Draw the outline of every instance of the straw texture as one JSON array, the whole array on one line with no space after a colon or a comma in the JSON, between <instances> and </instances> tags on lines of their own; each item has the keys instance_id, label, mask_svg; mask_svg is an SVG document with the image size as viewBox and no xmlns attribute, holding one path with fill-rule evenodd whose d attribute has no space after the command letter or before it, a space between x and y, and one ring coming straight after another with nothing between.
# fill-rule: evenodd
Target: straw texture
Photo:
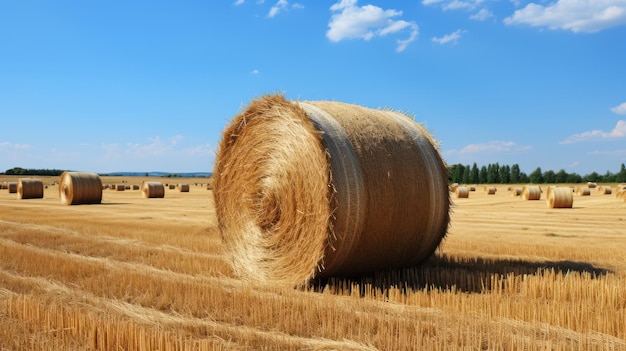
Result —
<instances>
[{"instance_id":1,"label":"straw texture","mask_svg":"<svg viewBox=\"0 0 626 351\"><path fill-rule=\"evenodd\" d=\"M540 186L535 186L525 185L522 189L521 198L524 200L540 200L542 191L541 190Z\"/></svg>"},{"instance_id":2,"label":"straw texture","mask_svg":"<svg viewBox=\"0 0 626 351\"><path fill-rule=\"evenodd\" d=\"M165 193L165 189L162 183L158 182L152 182L144 181L141 185L141 192L143 198L164 198Z\"/></svg>"},{"instance_id":3,"label":"straw texture","mask_svg":"<svg viewBox=\"0 0 626 351\"><path fill-rule=\"evenodd\" d=\"M570 187L548 187L546 198L547 208L573 208L573 193Z\"/></svg>"},{"instance_id":4,"label":"straw texture","mask_svg":"<svg viewBox=\"0 0 626 351\"><path fill-rule=\"evenodd\" d=\"M60 176L59 185L59 191L62 204L70 205L83 204L100 204L102 199L102 183L98 174L85 172L65 172Z\"/></svg>"},{"instance_id":5,"label":"straw texture","mask_svg":"<svg viewBox=\"0 0 626 351\"><path fill-rule=\"evenodd\" d=\"M43 182L38 179L19 179L17 185L17 191L18 199L34 199L43 198L44 194L44 189Z\"/></svg>"},{"instance_id":6,"label":"straw texture","mask_svg":"<svg viewBox=\"0 0 626 351\"><path fill-rule=\"evenodd\" d=\"M247 109L233 119L223 134L215 165L213 195L225 249L237 274L246 279L281 285L300 285L315 277L358 274L375 270L417 264L432 254L447 232L450 200L447 183L448 171L433 141L423 128L406 116L396 112L377 110L336 102L288 102L281 96L265 96L252 102Z\"/></svg>"},{"instance_id":7,"label":"straw texture","mask_svg":"<svg viewBox=\"0 0 626 351\"><path fill-rule=\"evenodd\" d=\"M466 187L462 186L458 186L455 191L456 198L469 198L469 189Z\"/></svg>"}]
</instances>

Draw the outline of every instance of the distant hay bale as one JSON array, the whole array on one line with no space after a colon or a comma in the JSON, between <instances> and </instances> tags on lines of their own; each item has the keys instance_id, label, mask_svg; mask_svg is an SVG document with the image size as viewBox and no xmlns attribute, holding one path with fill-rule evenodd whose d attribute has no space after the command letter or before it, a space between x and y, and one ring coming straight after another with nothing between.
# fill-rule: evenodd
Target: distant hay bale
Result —
<instances>
[{"instance_id":1,"label":"distant hay bale","mask_svg":"<svg viewBox=\"0 0 626 351\"><path fill-rule=\"evenodd\" d=\"M168 188L171 190L172 190L176 189L176 185L174 184L169 184Z\"/></svg>"},{"instance_id":2,"label":"distant hay bale","mask_svg":"<svg viewBox=\"0 0 626 351\"><path fill-rule=\"evenodd\" d=\"M212 177L210 178L209 179L206 184L206 189L208 190L212 190L213 188L213 179Z\"/></svg>"},{"instance_id":3,"label":"distant hay bale","mask_svg":"<svg viewBox=\"0 0 626 351\"><path fill-rule=\"evenodd\" d=\"M65 172L61 174L59 182L59 192L62 204L70 205L85 204L100 204L102 199L102 183L99 175L95 173L79 172Z\"/></svg>"},{"instance_id":4,"label":"distant hay bale","mask_svg":"<svg viewBox=\"0 0 626 351\"><path fill-rule=\"evenodd\" d=\"M497 188L495 187L491 187L485 186L484 189L485 194L492 195L496 194L497 190Z\"/></svg>"},{"instance_id":5,"label":"distant hay bale","mask_svg":"<svg viewBox=\"0 0 626 351\"><path fill-rule=\"evenodd\" d=\"M454 183L449 185L449 191L451 192L455 192L456 190L459 186L459 184L458 183Z\"/></svg>"},{"instance_id":6,"label":"distant hay bale","mask_svg":"<svg viewBox=\"0 0 626 351\"><path fill-rule=\"evenodd\" d=\"M517 187L513 188L513 186L510 191L511 196L514 197L520 196L522 192L522 188Z\"/></svg>"},{"instance_id":7,"label":"distant hay bale","mask_svg":"<svg viewBox=\"0 0 626 351\"><path fill-rule=\"evenodd\" d=\"M587 187L591 189L595 188L597 187L597 183L591 182L587 182Z\"/></svg>"},{"instance_id":8,"label":"distant hay bale","mask_svg":"<svg viewBox=\"0 0 626 351\"><path fill-rule=\"evenodd\" d=\"M18 199L38 199L43 198L44 194L44 186L42 181L38 179L22 179L18 179L17 188Z\"/></svg>"},{"instance_id":9,"label":"distant hay bale","mask_svg":"<svg viewBox=\"0 0 626 351\"><path fill-rule=\"evenodd\" d=\"M7 182L2 182L4 183L0 183L0 190L3 190L8 188Z\"/></svg>"},{"instance_id":10,"label":"distant hay bale","mask_svg":"<svg viewBox=\"0 0 626 351\"><path fill-rule=\"evenodd\" d=\"M7 184L7 188L9 193L17 193L17 182L8 182Z\"/></svg>"},{"instance_id":11,"label":"distant hay bale","mask_svg":"<svg viewBox=\"0 0 626 351\"><path fill-rule=\"evenodd\" d=\"M573 193L569 187L548 187L546 197L547 197L546 201L548 208L572 208L573 204Z\"/></svg>"},{"instance_id":12,"label":"distant hay bale","mask_svg":"<svg viewBox=\"0 0 626 351\"><path fill-rule=\"evenodd\" d=\"M456 198L468 198L469 196L469 190L468 188L463 186L460 186L456 188L455 192Z\"/></svg>"},{"instance_id":13,"label":"distant hay bale","mask_svg":"<svg viewBox=\"0 0 626 351\"><path fill-rule=\"evenodd\" d=\"M612 194L612 188L609 186L600 186L597 188L599 193L604 195L608 195Z\"/></svg>"},{"instance_id":14,"label":"distant hay bale","mask_svg":"<svg viewBox=\"0 0 626 351\"><path fill-rule=\"evenodd\" d=\"M617 199L622 201L626 202L626 190L624 190L620 191L617 195Z\"/></svg>"},{"instance_id":15,"label":"distant hay bale","mask_svg":"<svg viewBox=\"0 0 626 351\"><path fill-rule=\"evenodd\" d=\"M579 196L590 196L590 194L591 192L589 187L585 186L580 186L576 188L576 194Z\"/></svg>"},{"instance_id":16,"label":"distant hay bale","mask_svg":"<svg viewBox=\"0 0 626 351\"><path fill-rule=\"evenodd\" d=\"M534 186L526 185L522 188L521 197L524 200L540 200L542 191L540 187L538 186Z\"/></svg>"},{"instance_id":17,"label":"distant hay bale","mask_svg":"<svg viewBox=\"0 0 626 351\"><path fill-rule=\"evenodd\" d=\"M470 186L469 189L470 192L475 192L476 191L476 187L474 186Z\"/></svg>"},{"instance_id":18,"label":"distant hay bale","mask_svg":"<svg viewBox=\"0 0 626 351\"><path fill-rule=\"evenodd\" d=\"M140 186L136 184L133 184L131 187L132 190L139 190L140 188Z\"/></svg>"},{"instance_id":19,"label":"distant hay bale","mask_svg":"<svg viewBox=\"0 0 626 351\"><path fill-rule=\"evenodd\" d=\"M142 197L147 198L164 198L165 193L165 189L162 183L158 182L152 182L144 181L141 185L141 189Z\"/></svg>"},{"instance_id":20,"label":"distant hay bale","mask_svg":"<svg viewBox=\"0 0 626 351\"><path fill-rule=\"evenodd\" d=\"M213 174L215 207L225 252L236 274L244 279L284 286L300 285L316 277L362 274L381 269L403 267L421 263L433 253L447 232L449 220L450 195L448 189L448 170L429 134L418 124L404 114L386 110L378 110L337 102L289 102L281 96L266 96L252 102L243 112L235 117L223 132Z\"/></svg>"},{"instance_id":21,"label":"distant hay bale","mask_svg":"<svg viewBox=\"0 0 626 351\"><path fill-rule=\"evenodd\" d=\"M188 192L190 191L190 187L189 184L178 184L177 187L178 191L181 192Z\"/></svg>"},{"instance_id":22,"label":"distant hay bale","mask_svg":"<svg viewBox=\"0 0 626 351\"><path fill-rule=\"evenodd\" d=\"M513 188L510 186L508 186L507 189L507 191L512 191Z\"/></svg>"},{"instance_id":23,"label":"distant hay bale","mask_svg":"<svg viewBox=\"0 0 626 351\"><path fill-rule=\"evenodd\" d=\"M124 191L126 190L126 186L123 184L115 184L115 186L114 190L119 192L120 191Z\"/></svg>"}]
</instances>

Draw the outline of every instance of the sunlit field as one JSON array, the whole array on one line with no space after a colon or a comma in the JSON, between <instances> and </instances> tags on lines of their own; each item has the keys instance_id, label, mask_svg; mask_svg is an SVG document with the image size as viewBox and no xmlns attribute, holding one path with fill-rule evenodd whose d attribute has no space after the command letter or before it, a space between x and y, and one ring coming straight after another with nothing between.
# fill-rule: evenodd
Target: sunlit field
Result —
<instances>
[{"instance_id":1,"label":"sunlit field","mask_svg":"<svg viewBox=\"0 0 626 351\"><path fill-rule=\"evenodd\" d=\"M465 199L453 199L451 229L437 253L422 266L390 271L382 271L359 277L340 277L314 282L308 287L289 289L252 285L235 277L223 256L211 190L206 189L207 178L102 177L103 184L131 184L125 191L103 190L102 205L61 205L55 177L38 177L46 186L43 199L19 200L5 189L0 190L0 350L455 350L626 350L626 203L612 195L604 195L591 188L591 196L574 196L573 208L549 210L544 199L529 202L510 195L503 184L494 195L483 193L481 185ZM189 193L166 188L164 198L147 199L131 187L145 180L190 184ZM0 176L0 181L17 181L18 177Z\"/></svg>"}]
</instances>

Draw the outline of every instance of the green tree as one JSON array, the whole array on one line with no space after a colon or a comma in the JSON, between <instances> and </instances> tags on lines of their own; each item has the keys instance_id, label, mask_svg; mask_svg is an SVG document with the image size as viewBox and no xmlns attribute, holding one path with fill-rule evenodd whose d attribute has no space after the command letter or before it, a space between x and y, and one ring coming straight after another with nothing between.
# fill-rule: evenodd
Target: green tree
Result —
<instances>
[{"instance_id":1,"label":"green tree","mask_svg":"<svg viewBox=\"0 0 626 351\"><path fill-rule=\"evenodd\" d=\"M476 184L479 183L479 171L476 163L474 162L471 169L470 174L470 183Z\"/></svg>"},{"instance_id":2,"label":"green tree","mask_svg":"<svg viewBox=\"0 0 626 351\"><path fill-rule=\"evenodd\" d=\"M626 168L624 163L622 163L621 166L620 171L617 173L616 178L616 182L621 183L626 183Z\"/></svg>"},{"instance_id":3,"label":"green tree","mask_svg":"<svg viewBox=\"0 0 626 351\"><path fill-rule=\"evenodd\" d=\"M555 172L551 170L548 170L544 172L543 177L543 183L548 183L552 184L556 183L556 176Z\"/></svg>"},{"instance_id":4,"label":"green tree","mask_svg":"<svg viewBox=\"0 0 626 351\"><path fill-rule=\"evenodd\" d=\"M487 178L488 174L487 167L483 165L480 169L479 176L479 184L483 184L487 183Z\"/></svg>"},{"instance_id":5,"label":"green tree","mask_svg":"<svg viewBox=\"0 0 626 351\"><path fill-rule=\"evenodd\" d=\"M500 173L499 171L500 179L500 183L504 184L508 184L512 182L510 181L511 175L511 171L510 166L506 165L504 165L500 167Z\"/></svg>"},{"instance_id":6,"label":"green tree","mask_svg":"<svg viewBox=\"0 0 626 351\"><path fill-rule=\"evenodd\" d=\"M555 183L567 183L568 175L568 173L563 169L556 173L555 178Z\"/></svg>"},{"instance_id":7,"label":"green tree","mask_svg":"<svg viewBox=\"0 0 626 351\"><path fill-rule=\"evenodd\" d=\"M521 173L520 168L518 164L514 164L511 166L510 177L510 183L516 184L517 183L521 183L520 174Z\"/></svg>"},{"instance_id":8,"label":"green tree","mask_svg":"<svg viewBox=\"0 0 626 351\"><path fill-rule=\"evenodd\" d=\"M543 183L543 175L542 171L540 167L537 167L534 171L530 173L529 178L530 183L536 184Z\"/></svg>"},{"instance_id":9,"label":"green tree","mask_svg":"<svg viewBox=\"0 0 626 351\"><path fill-rule=\"evenodd\" d=\"M463 172L463 175L461 183L466 184L470 183L470 175L471 169L469 165L466 165Z\"/></svg>"}]
</instances>

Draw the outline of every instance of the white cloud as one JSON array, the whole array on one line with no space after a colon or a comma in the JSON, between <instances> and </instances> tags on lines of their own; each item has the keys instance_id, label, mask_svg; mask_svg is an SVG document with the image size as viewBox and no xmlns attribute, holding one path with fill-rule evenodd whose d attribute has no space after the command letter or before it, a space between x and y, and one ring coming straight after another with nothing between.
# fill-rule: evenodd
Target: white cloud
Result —
<instances>
[{"instance_id":1,"label":"white cloud","mask_svg":"<svg viewBox=\"0 0 626 351\"><path fill-rule=\"evenodd\" d=\"M0 142L0 150L23 150L30 149L32 145L26 144L17 144L10 142L6 141L4 142Z\"/></svg>"},{"instance_id":2,"label":"white cloud","mask_svg":"<svg viewBox=\"0 0 626 351\"><path fill-rule=\"evenodd\" d=\"M379 7L372 5L357 6L357 0L341 0L330 7L332 15L328 25L329 29L326 34L327 38L333 42L338 42L342 40L355 39L362 39L368 41L377 36L381 37L386 35L409 31L409 37L402 40L400 39L396 40L397 44L396 51L400 52L404 51L409 44L418 38L419 29L416 23L402 20L395 20L394 18L402 15L402 11L398 11L393 9L385 10Z\"/></svg>"},{"instance_id":3,"label":"white cloud","mask_svg":"<svg viewBox=\"0 0 626 351\"><path fill-rule=\"evenodd\" d=\"M465 32L464 30L459 29L454 32L443 36L443 37L439 38L433 37L432 40L433 42L438 43L442 45L449 43L452 43L452 45L456 45L461 37L461 34Z\"/></svg>"},{"instance_id":4,"label":"white cloud","mask_svg":"<svg viewBox=\"0 0 626 351\"><path fill-rule=\"evenodd\" d=\"M288 9L288 2L285 0L278 0L275 5L272 6L267 17L272 18L275 16L280 12Z\"/></svg>"},{"instance_id":5,"label":"white cloud","mask_svg":"<svg viewBox=\"0 0 626 351\"><path fill-rule=\"evenodd\" d=\"M626 121L620 119L613 130L606 132L599 130L594 130L577 134L572 135L559 143L561 144L571 144L579 142L590 141L608 140L621 139L626 138Z\"/></svg>"},{"instance_id":6,"label":"white cloud","mask_svg":"<svg viewBox=\"0 0 626 351\"><path fill-rule=\"evenodd\" d=\"M461 154L489 153L500 153L517 152L530 150L533 147L529 146L523 146L519 145L514 142L510 141L507 142L503 141L492 141L485 144L470 144L462 148L458 153Z\"/></svg>"},{"instance_id":7,"label":"white cloud","mask_svg":"<svg viewBox=\"0 0 626 351\"><path fill-rule=\"evenodd\" d=\"M493 13L490 11L484 8L478 12L470 16L470 19L481 21L483 21L491 17L493 17Z\"/></svg>"},{"instance_id":8,"label":"white cloud","mask_svg":"<svg viewBox=\"0 0 626 351\"><path fill-rule=\"evenodd\" d=\"M261 74L259 73L261 72L257 69L255 69L251 71L250 74L255 75Z\"/></svg>"},{"instance_id":9,"label":"white cloud","mask_svg":"<svg viewBox=\"0 0 626 351\"><path fill-rule=\"evenodd\" d=\"M613 112L617 114L623 115L626 114L626 102L623 103L617 106L610 109Z\"/></svg>"},{"instance_id":10,"label":"white cloud","mask_svg":"<svg viewBox=\"0 0 626 351\"><path fill-rule=\"evenodd\" d=\"M238 6L244 4L245 0L236 0L233 4L234 6Z\"/></svg>"},{"instance_id":11,"label":"white cloud","mask_svg":"<svg viewBox=\"0 0 626 351\"><path fill-rule=\"evenodd\" d=\"M504 19L504 23L508 25L525 24L536 27L546 27L550 29L557 29L570 30L575 33L581 32L592 33L605 29L626 24L626 0L559 0L546 6L534 3L530 3L523 8L515 11L513 15Z\"/></svg>"},{"instance_id":12,"label":"white cloud","mask_svg":"<svg viewBox=\"0 0 626 351\"><path fill-rule=\"evenodd\" d=\"M469 10L467 11L475 10L484 0L464 0L466 1L458 0L423 0L422 3L424 6L428 6L433 5L441 6L442 10L446 11L451 10Z\"/></svg>"},{"instance_id":13,"label":"white cloud","mask_svg":"<svg viewBox=\"0 0 626 351\"><path fill-rule=\"evenodd\" d=\"M426 6L439 3L443 1L444 0L423 0L422 3L422 4Z\"/></svg>"}]
</instances>

